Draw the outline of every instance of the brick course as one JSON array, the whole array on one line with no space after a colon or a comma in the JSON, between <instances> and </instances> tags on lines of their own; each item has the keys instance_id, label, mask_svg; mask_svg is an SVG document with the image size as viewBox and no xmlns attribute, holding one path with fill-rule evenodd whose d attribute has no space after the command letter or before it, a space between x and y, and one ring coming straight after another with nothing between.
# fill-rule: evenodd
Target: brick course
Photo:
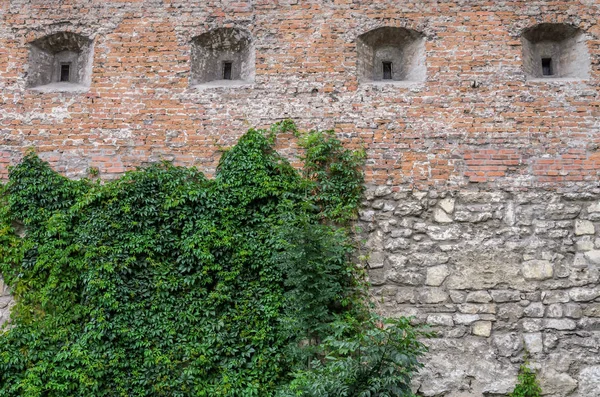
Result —
<instances>
[{"instance_id":1,"label":"brick course","mask_svg":"<svg viewBox=\"0 0 600 397\"><path fill-rule=\"evenodd\" d=\"M133 167L164 158L212 173L218 160L220 147L231 145L250 126L264 126L284 118L293 118L304 128L333 128L350 145L368 148L367 182L371 184L405 185L422 188L429 186L464 186L470 183L490 183L505 186L532 187L596 182L597 178L599 45L597 20L598 2L554 1L470 2L407 1L278 1L229 2L225 1L34 1L16 0L0 4L0 67L1 109L0 175L5 179L8 163L17 163L25 147L32 146L56 167L71 176L82 176L88 167L98 167L103 178L109 178ZM401 86L358 84L355 38L381 25L415 29L426 36L427 82ZM28 42L59 31L70 31L95 39L92 84L86 93L41 93L25 89L28 57ZM250 30L256 44L256 82L250 86L198 90L189 87L191 39L211 29L226 26ZM522 30L542 22L565 22L584 30L591 57L591 80L528 82L523 71L520 35Z\"/></svg>"}]
</instances>

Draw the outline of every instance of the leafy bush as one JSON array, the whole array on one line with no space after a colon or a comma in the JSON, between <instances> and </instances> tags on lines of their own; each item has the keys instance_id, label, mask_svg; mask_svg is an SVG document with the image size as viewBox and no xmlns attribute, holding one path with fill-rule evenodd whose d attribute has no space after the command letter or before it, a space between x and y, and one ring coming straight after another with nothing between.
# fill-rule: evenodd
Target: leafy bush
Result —
<instances>
[{"instance_id":1,"label":"leafy bush","mask_svg":"<svg viewBox=\"0 0 600 397\"><path fill-rule=\"evenodd\" d=\"M88 180L73 181L56 174L32 152L26 155L22 163L10 171L10 179L0 197L0 268L17 299L10 327L0 331L0 396L248 396L297 395L400 396L411 395L407 385L425 348L416 338L426 334L407 320L379 321L369 311L359 270L352 262L353 246L341 222L353 218L362 192L361 156L345 150L331 134L311 133L306 141L308 170L303 177L273 150L267 131L252 129L222 156L215 179L209 180L196 170L162 164L126 173L122 178L104 184ZM17 221L25 225L26 235L20 239L13 227ZM270 129L275 132L296 127L287 121ZM334 160L320 159L324 151Z\"/></svg>"},{"instance_id":2,"label":"leafy bush","mask_svg":"<svg viewBox=\"0 0 600 397\"><path fill-rule=\"evenodd\" d=\"M524 364L520 366L518 378L518 382L513 391L509 396L512 397L541 397L542 391L536 376L536 372L529 368L527 358Z\"/></svg>"}]
</instances>

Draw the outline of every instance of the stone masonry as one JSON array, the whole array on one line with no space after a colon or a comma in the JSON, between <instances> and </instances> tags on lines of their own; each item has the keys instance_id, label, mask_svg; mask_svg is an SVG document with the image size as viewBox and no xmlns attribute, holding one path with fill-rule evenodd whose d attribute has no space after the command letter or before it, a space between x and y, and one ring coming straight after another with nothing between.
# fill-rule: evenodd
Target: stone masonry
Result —
<instances>
[{"instance_id":1,"label":"stone masonry","mask_svg":"<svg viewBox=\"0 0 600 397\"><path fill-rule=\"evenodd\" d=\"M411 315L434 326L440 336L427 342L431 347L426 367L415 385L421 395L434 397L501 396L512 390L526 348L539 372L545 394L552 397L598 397L600 393L600 121L600 0L541 1L537 0L237 0L0 0L0 179L7 179L9 166L18 163L27 147L32 147L57 170L72 178L85 177L94 167L105 180L131 169L165 159L213 174L222 147L230 146L251 126L263 127L290 117L303 129L333 129L348 147L367 149L366 181L369 186L359 221L373 294L382 311L390 315ZM223 70L203 71L197 43L209 43L216 66L242 58L244 65L229 65L236 80L206 83L193 75L220 76ZM279 136L279 149L291 158L298 152L293 136ZM0 282L0 323L7 319L10 297ZM389 62L398 75L387 81L377 62ZM244 37L244 54L236 54L232 37ZM77 75L80 80L63 82L61 70ZM224 29L233 34L199 38ZM53 75L52 85L34 76Z\"/></svg>"}]
</instances>

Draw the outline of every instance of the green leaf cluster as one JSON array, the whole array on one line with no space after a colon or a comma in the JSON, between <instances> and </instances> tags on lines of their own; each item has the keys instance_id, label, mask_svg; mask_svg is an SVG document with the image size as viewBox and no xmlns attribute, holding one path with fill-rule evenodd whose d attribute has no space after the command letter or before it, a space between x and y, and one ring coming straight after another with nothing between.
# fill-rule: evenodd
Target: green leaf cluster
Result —
<instances>
[{"instance_id":1,"label":"green leaf cluster","mask_svg":"<svg viewBox=\"0 0 600 397\"><path fill-rule=\"evenodd\" d=\"M167 163L129 172L119 179L105 183L85 179L76 181L60 176L33 153L28 153L21 164L10 170L10 179L0 193L0 269L17 300L9 327L0 330L0 397L17 396L290 396L410 396L408 384L424 348L417 338L427 334L404 319L389 321L376 318L369 310L360 271L352 262L354 249L344 223L355 215L362 192L361 155L345 149L331 133L310 132L304 140L306 169L302 175L273 149L273 133L298 131L289 120L267 130L250 130L222 156L215 178L210 180L195 169L176 167Z\"/></svg>"},{"instance_id":2,"label":"green leaf cluster","mask_svg":"<svg viewBox=\"0 0 600 397\"><path fill-rule=\"evenodd\" d=\"M535 371L530 368L527 361L527 359L524 364L520 366L518 377L518 381L513 392L509 394L509 397L541 397L542 391L537 378Z\"/></svg>"}]
</instances>

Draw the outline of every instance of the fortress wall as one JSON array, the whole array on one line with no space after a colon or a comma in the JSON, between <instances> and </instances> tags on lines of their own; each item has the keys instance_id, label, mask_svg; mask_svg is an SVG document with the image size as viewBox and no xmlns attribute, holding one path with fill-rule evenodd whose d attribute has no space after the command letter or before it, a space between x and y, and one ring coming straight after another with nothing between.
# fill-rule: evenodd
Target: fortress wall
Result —
<instances>
[{"instance_id":1,"label":"fortress wall","mask_svg":"<svg viewBox=\"0 0 600 397\"><path fill-rule=\"evenodd\" d=\"M429 342L432 348L426 371L417 385L424 396L501 396L512 387L526 346L550 396L593 397L600 386L599 243L596 238L600 232L599 135L600 30L600 1L441 1L281 0L277 1L121 0L12 0L0 2L0 177L6 179L9 165L18 163L27 147L32 147L57 170L72 178L86 177L89 169L98 167L100 178L111 179L132 168L165 159L213 174L222 147L231 146L250 126L267 126L282 119L293 118L301 128L334 129L347 146L367 149L366 181L369 186L360 219L373 291L383 311L392 315L411 314L436 326L442 336ZM191 80L193 38L223 26L250 33L254 55L253 80L243 84L195 86ZM424 58L410 60L419 77L425 67L425 81L365 82L359 76L372 60L359 61L356 38L379 27L395 27L417 32L424 41L424 50L411 53ZM30 64L30 42L66 31L92 40L85 53L92 59L89 86L31 88L29 75L40 65ZM565 24L581 34L560 44L578 43L576 50L565 49L561 56L578 60L577 71L586 78L529 78L525 71L536 61L523 51L535 44L522 42L522 32L543 23ZM280 137L279 148L292 158L297 149L291 136ZM542 40L535 51L543 50L546 31L532 38Z\"/></svg>"}]
</instances>

